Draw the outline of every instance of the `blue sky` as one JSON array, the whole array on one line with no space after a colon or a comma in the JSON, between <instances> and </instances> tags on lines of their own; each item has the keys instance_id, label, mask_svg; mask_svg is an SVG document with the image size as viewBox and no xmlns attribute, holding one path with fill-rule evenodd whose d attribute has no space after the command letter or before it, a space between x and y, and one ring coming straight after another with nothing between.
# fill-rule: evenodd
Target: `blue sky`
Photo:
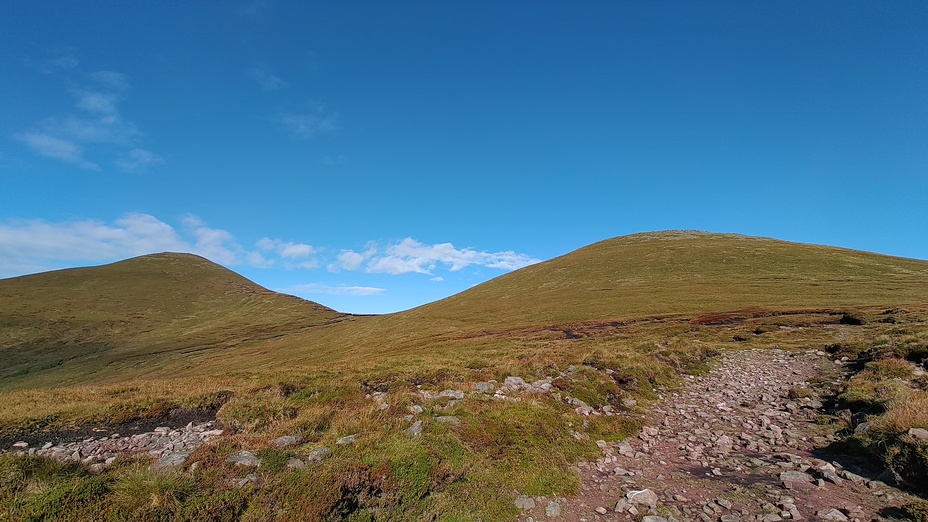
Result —
<instances>
[{"instance_id":1,"label":"blue sky","mask_svg":"<svg viewBox=\"0 0 928 522\"><path fill-rule=\"evenodd\" d=\"M613 236L664 229L690 229L758 235L928 259L928 2L673 2L282 2L39 2L10 0L0 18L0 278L64 267L100 264L150 252L177 250L198 252L262 284L349 312L378 313L405 309L453 294L500 274Z\"/></svg>"}]
</instances>

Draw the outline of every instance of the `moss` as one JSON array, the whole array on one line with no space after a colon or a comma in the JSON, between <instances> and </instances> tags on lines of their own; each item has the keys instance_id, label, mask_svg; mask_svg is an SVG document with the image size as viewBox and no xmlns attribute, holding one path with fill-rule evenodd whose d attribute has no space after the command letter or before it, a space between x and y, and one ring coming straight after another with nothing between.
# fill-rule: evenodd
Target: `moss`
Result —
<instances>
[{"instance_id":1,"label":"moss","mask_svg":"<svg viewBox=\"0 0 928 522\"><path fill-rule=\"evenodd\" d=\"M928 495L928 483L924 480L928 475L928 443L905 436L891 439L887 444L883 453L883 457L888 467L897 473L922 496Z\"/></svg>"},{"instance_id":2,"label":"moss","mask_svg":"<svg viewBox=\"0 0 928 522\"><path fill-rule=\"evenodd\" d=\"M290 457L289 452L269 448L258 451L257 455L261 460L260 470L264 472L278 472L284 469Z\"/></svg>"}]
</instances>

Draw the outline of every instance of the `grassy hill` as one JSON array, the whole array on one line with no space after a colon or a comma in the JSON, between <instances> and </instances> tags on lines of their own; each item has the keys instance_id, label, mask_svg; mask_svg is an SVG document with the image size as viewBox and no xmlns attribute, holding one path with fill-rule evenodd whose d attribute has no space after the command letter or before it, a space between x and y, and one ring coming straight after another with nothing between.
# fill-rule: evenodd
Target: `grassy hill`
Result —
<instances>
[{"instance_id":1,"label":"grassy hill","mask_svg":"<svg viewBox=\"0 0 928 522\"><path fill-rule=\"evenodd\" d=\"M804 308L878 305L928 302L928 262L858 251L730 234L714 234L684 231L636 234L602 241L557 258L513 272L446 299L398 315L430 321L443 320L459 324L504 327L533 323L551 323L731 310L753 307L778 308Z\"/></svg>"},{"instance_id":2,"label":"grassy hill","mask_svg":"<svg viewBox=\"0 0 928 522\"><path fill-rule=\"evenodd\" d=\"M0 389L103 380L127 371L133 377L171 367L176 363L189 365L199 354L218 351L231 356L236 346L272 338L340 320L344 315L317 304L272 292L226 269L196 255L165 253L144 256L104 266L63 270L2 280L0 286Z\"/></svg>"},{"instance_id":3,"label":"grassy hill","mask_svg":"<svg viewBox=\"0 0 928 522\"><path fill-rule=\"evenodd\" d=\"M512 272L450 297L404 312L371 318L361 324L347 323L274 341L272 348L254 356L273 367L277 352L299 358L302 354L318 363L344 363L352 367L364 366L397 367L397 356L405 367L416 367L425 352L430 360L442 357L458 367L472 360L496 360L505 355L531 357L534 353L523 340L547 336L564 339L568 331L598 328L607 323L623 324L658 317L690 318L701 314L749 310L753 315L808 310L840 310L863 307L920 306L928 303L928 262L845 249L729 234L714 234L686 231L671 231L630 235L602 241L557 258ZM310 345L312 352L300 349Z\"/></svg>"}]
</instances>

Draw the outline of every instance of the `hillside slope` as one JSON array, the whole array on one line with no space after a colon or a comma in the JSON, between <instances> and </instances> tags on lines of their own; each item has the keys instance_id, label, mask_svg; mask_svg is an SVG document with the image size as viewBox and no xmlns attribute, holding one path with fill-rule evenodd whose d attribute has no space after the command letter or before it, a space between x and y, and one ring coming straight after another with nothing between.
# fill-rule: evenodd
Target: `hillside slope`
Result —
<instances>
[{"instance_id":1,"label":"hillside slope","mask_svg":"<svg viewBox=\"0 0 928 522\"><path fill-rule=\"evenodd\" d=\"M448 298L400 313L364 318L277 339L243 354L251 363L279 369L292 368L294 363L316 367L332 365L353 371L376 367L387 373L393 367L414 368L422 361L442 361L448 369L479 360L492 363L505 354L534 358L531 339L570 337L569 330L596 328L614 331L629 322L671 316L684 323L701 314L752 309L754 313L821 310L837 321L839 311L875 307L920 307L928 304L928 262L845 249L739 235L676 231L629 235L602 241L565 255L499 277ZM220 372L230 361L216 359L209 362Z\"/></svg>"},{"instance_id":2,"label":"hillside slope","mask_svg":"<svg viewBox=\"0 0 928 522\"><path fill-rule=\"evenodd\" d=\"M466 354L480 354L498 342L514 347L520 329L542 329L569 323L615 321L671 315L686 316L751 308L784 310L928 304L928 262L837 248L738 235L672 231L616 237L505 275L451 297L401 313L370 317L351 317L297 298L276 294L202 258L183 254L161 254L136 258L103 267L67 270L0 281L0 349L5 357L0 366L0 389L132 379L142 376L195 378L206 372L223 375L229 371L310 371L332 363L344 368L398 364L387 357L420 360L425 353L431 361L445 358L448 364Z\"/></svg>"},{"instance_id":3,"label":"hillside slope","mask_svg":"<svg viewBox=\"0 0 928 522\"><path fill-rule=\"evenodd\" d=\"M502 327L532 324L733 310L752 307L795 308L866 306L928 302L928 262L832 247L795 243L765 238L684 231L671 231L624 236L599 242L554 259L513 272L446 299L400 314L406 320L448 321L460 324Z\"/></svg>"},{"instance_id":4,"label":"hillside slope","mask_svg":"<svg viewBox=\"0 0 928 522\"><path fill-rule=\"evenodd\" d=\"M135 374L182 362L186 363L199 352L224 349L259 340L264 340L339 320L344 315L323 306L294 297L274 293L206 259L190 254L164 253L144 256L104 266L63 270L0 280L0 388L48 383L63 384L78 376L82 380L91 380L132 367Z\"/></svg>"}]
</instances>

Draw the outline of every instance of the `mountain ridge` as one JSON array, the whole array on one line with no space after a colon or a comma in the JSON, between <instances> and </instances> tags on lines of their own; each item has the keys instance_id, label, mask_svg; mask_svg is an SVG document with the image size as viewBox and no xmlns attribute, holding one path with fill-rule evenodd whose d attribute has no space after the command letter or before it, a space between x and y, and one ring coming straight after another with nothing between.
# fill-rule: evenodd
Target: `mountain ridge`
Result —
<instances>
[{"instance_id":1,"label":"mountain ridge","mask_svg":"<svg viewBox=\"0 0 928 522\"><path fill-rule=\"evenodd\" d=\"M693 231L667 231L627 235L600 241L558 257L501 276L452 296L406 311L377 316L351 316L296 297L271 291L195 254L156 253L98 267L67 269L0 281L0 348L6 359L0 367L0 387L57 385L103 378L116 380L144 375L168 375L180 369L195 375L207 361L217 371L259 364L288 367L294 359L322 364L369 364L371 354L401 354L405 357L483 336L486 331L505 332L574 323L620 322L635 318L729 312L739 310L819 310L858 307L922 305L928 302L928 262L847 249L733 234L719 234Z\"/></svg>"}]
</instances>

